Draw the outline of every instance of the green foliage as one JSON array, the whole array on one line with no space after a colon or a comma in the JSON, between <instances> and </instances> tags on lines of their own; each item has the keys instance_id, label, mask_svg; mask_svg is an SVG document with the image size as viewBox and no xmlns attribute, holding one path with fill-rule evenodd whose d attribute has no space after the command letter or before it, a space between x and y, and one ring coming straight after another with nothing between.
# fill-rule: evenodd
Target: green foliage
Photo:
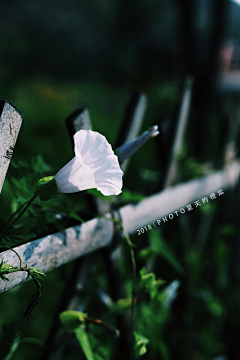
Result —
<instances>
[{"instance_id":1,"label":"green foliage","mask_svg":"<svg viewBox=\"0 0 240 360\"><path fill-rule=\"evenodd\" d=\"M92 349L87 332L86 333L84 322L87 315L87 314L77 311L73 311L69 310L61 313L59 317L63 325L70 331L74 331L77 339L82 350L87 360L93 360L95 359L93 354Z\"/></svg>"},{"instance_id":2,"label":"green foliage","mask_svg":"<svg viewBox=\"0 0 240 360\"><path fill-rule=\"evenodd\" d=\"M0 265L0 278L5 281L11 281L6 277L3 275L10 273L13 268L13 266L12 265L3 263L3 260Z\"/></svg>"},{"instance_id":3,"label":"green foliage","mask_svg":"<svg viewBox=\"0 0 240 360\"><path fill-rule=\"evenodd\" d=\"M156 275L153 273L151 273L147 274L147 272L145 268L143 268L139 271L141 278L141 280L140 285L144 291L148 292L150 295L151 299L154 299L156 296L158 292L158 289L159 285L163 284L165 282L162 280L156 280Z\"/></svg>"},{"instance_id":4,"label":"green foliage","mask_svg":"<svg viewBox=\"0 0 240 360\"><path fill-rule=\"evenodd\" d=\"M140 356L144 355L147 351L147 347L145 346L149 343L149 339L141 335L140 335L136 332L134 332L135 344L134 346L135 356Z\"/></svg>"},{"instance_id":5,"label":"green foliage","mask_svg":"<svg viewBox=\"0 0 240 360\"><path fill-rule=\"evenodd\" d=\"M46 276L46 274L44 274L41 270L34 267L29 267L27 268L29 272L34 278L44 280Z\"/></svg>"},{"instance_id":6,"label":"green foliage","mask_svg":"<svg viewBox=\"0 0 240 360\"><path fill-rule=\"evenodd\" d=\"M26 172L32 172L36 173L40 175L43 175L47 173L51 172L52 168L47 164L41 155L35 155L37 156L32 156L30 159L30 161L26 159L23 160L19 159L18 160L14 159L11 160L11 165L16 169Z\"/></svg>"},{"instance_id":7,"label":"green foliage","mask_svg":"<svg viewBox=\"0 0 240 360\"><path fill-rule=\"evenodd\" d=\"M85 331L85 327L83 326L79 326L75 331L76 337L82 349L87 360L94 360L95 358L93 354L91 346L87 332Z\"/></svg>"},{"instance_id":8,"label":"green foliage","mask_svg":"<svg viewBox=\"0 0 240 360\"><path fill-rule=\"evenodd\" d=\"M198 211L184 215L183 221L174 220L162 228L160 233L153 229L146 234L133 240L141 250L136 249L137 267L151 269L143 273L136 290L136 331L139 341L138 352L147 350L146 359L213 359L225 353L230 359L236 356L240 320L239 313L239 247L237 221L239 217L238 194L230 191L223 198L201 206ZM29 81L25 79L18 84L14 84L6 97L24 113L25 117L1 195L0 216L0 228L2 240L6 221L14 212L19 211L11 220L11 224L33 195L38 179L53 174L71 158L73 153L63 119L70 114L79 103L89 107L95 130L101 131L112 144L118 132L119 126L129 94L128 89L110 89L102 84L58 84L51 81ZM52 233L83 221L93 216L83 193L70 196L59 195L45 202L36 199L17 223L9 227L5 234L9 246L31 240L29 232L38 237ZM81 306L85 311L114 324L118 323L120 313L128 324L131 305L132 273L128 250L117 260L119 273L122 277L123 287L117 280L114 286L121 292L121 298L107 305L98 294L103 289L109 299L114 299L108 267L101 254L93 255ZM40 349L22 341L18 348L13 339L23 328L22 316L26 302L32 295L32 281L0 295L1 314L0 323L0 358L7 360L18 358L28 360L35 358ZM155 191L161 175L159 168L167 154L159 152L154 139L136 154L124 179L125 189L120 197L123 202L140 201L143 197L141 193L148 194ZM27 336L34 336L42 345L50 331L57 308L66 293L66 285L71 279L72 263L50 272L44 283L42 298L31 317L26 332ZM82 327L80 335L83 348L87 351L89 342L95 360L109 360L116 357L116 348L123 359L129 356L119 346L118 339L106 335L104 328L87 324L87 329ZM156 122L156 112L161 122L164 117L171 117L178 95L177 87L162 84L148 90L149 104L144 129ZM197 149L190 149L189 143L195 143L196 125L192 120L192 131L190 127L185 148L179 156L180 180L188 180L203 174L203 168L195 154ZM221 119L216 115L216 125L211 125L214 138L207 136L204 140L204 149L211 148L212 139L222 145L218 138ZM72 345L62 357L67 360L82 359L87 356ZM7 273L17 270L8 264L2 264L0 268L2 279L7 281ZM200 252L195 242L200 233L203 228L207 234L202 236L202 244ZM57 136L46 142L46 134L57 132ZM35 269L30 268L38 279L45 277ZM159 287L158 281L163 275L167 282ZM204 227L205 221L212 218L208 231ZM38 289L29 307L38 300ZM141 341L141 336L150 340L147 346ZM166 141L161 130L159 141ZM213 153L208 153L208 160L213 160ZM52 166L46 165L40 153ZM28 160L26 154L37 155ZM203 217L203 225L199 226L201 222L198 213ZM114 127L109 125L114 118ZM25 233L15 233L21 229ZM20 154L23 159L16 159Z\"/></svg>"},{"instance_id":9,"label":"green foliage","mask_svg":"<svg viewBox=\"0 0 240 360\"><path fill-rule=\"evenodd\" d=\"M146 197L141 194L138 194L134 192L127 189L123 189L122 192L119 197L123 200L129 203L139 202L145 198Z\"/></svg>"},{"instance_id":10,"label":"green foliage","mask_svg":"<svg viewBox=\"0 0 240 360\"><path fill-rule=\"evenodd\" d=\"M32 311L39 301L39 300L41 296L41 284L38 279L44 279L46 275L40 270L34 267L29 267L28 269L27 264L24 268L22 265L22 261L20 256L16 251L16 250L10 248L18 257L20 262L20 266L18 267L13 267L12 265L3 263L3 261L1 262L0 267L0 278L5 281L11 281L4 275L19 271L23 271L27 272L27 279L31 276L35 284L35 291L31 298L30 297L29 303L27 309L24 314L24 316L25 316L29 315L30 317Z\"/></svg>"},{"instance_id":11,"label":"green foliage","mask_svg":"<svg viewBox=\"0 0 240 360\"><path fill-rule=\"evenodd\" d=\"M5 248L6 246L10 247L14 247L15 246L33 239L37 236L36 235L30 231L23 228L16 228L7 223L3 218L0 218L0 248Z\"/></svg>"},{"instance_id":12,"label":"green foliage","mask_svg":"<svg viewBox=\"0 0 240 360\"><path fill-rule=\"evenodd\" d=\"M13 186L15 193L17 197L17 201L20 203L26 203L31 199L32 195L32 188L30 184L29 180L27 176L23 176L21 179L11 178L11 183Z\"/></svg>"},{"instance_id":13,"label":"green foliage","mask_svg":"<svg viewBox=\"0 0 240 360\"><path fill-rule=\"evenodd\" d=\"M131 307L132 302L132 298L124 298L122 299L118 299L116 303L111 303L109 307L110 307L110 310L115 313L119 313L119 314L123 313L128 309Z\"/></svg>"},{"instance_id":14,"label":"green foliage","mask_svg":"<svg viewBox=\"0 0 240 360\"><path fill-rule=\"evenodd\" d=\"M106 196L101 193L101 192L96 189L89 189L87 190L86 191L86 192L101 199L108 200L106 201L112 202L114 201L112 196Z\"/></svg>"},{"instance_id":15,"label":"green foliage","mask_svg":"<svg viewBox=\"0 0 240 360\"><path fill-rule=\"evenodd\" d=\"M139 253L140 257L144 259L145 260L150 258L156 255L158 255L164 258L179 274L183 274L183 270L182 268L179 264L170 248L166 243L162 237L160 232L155 229L153 229L149 232L149 236L150 246L146 248L141 250Z\"/></svg>"},{"instance_id":16,"label":"green foliage","mask_svg":"<svg viewBox=\"0 0 240 360\"><path fill-rule=\"evenodd\" d=\"M79 326L81 326L84 321L84 317L88 316L86 315L88 314L77 311L70 310L62 312L59 316L60 318L60 320L65 328L66 326L67 330L72 331L76 330Z\"/></svg>"}]
</instances>

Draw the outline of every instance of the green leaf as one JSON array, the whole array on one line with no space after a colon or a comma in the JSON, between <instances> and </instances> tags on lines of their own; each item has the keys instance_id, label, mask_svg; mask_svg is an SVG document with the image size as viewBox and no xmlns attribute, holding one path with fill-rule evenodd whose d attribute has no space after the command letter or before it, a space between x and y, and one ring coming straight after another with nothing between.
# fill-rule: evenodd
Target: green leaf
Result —
<instances>
[{"instance_id":1,"label":"green leaf","mask_svg":"<svg viewBox=\"0 0 240 360\"><path fill-rule=\"evenodd\" d=\"M147 351L147 347L146 346L149 342L150 340L145 337L141 335L137 334L137 332L134 332L135 344L134 346L135 356L140 356L144 355Z\"/></svg>"},{"instance_id":2,"label":"green leaf","mask_svg":"<svg viewBox=\"0 0 240 360\"><path fill-rule=\"evenodd\" d=\"M51 209L55 211L69 216L75 219L81 223L85 223L85 221L73 211L71 206L65 201L59 197L58 196L50 199L46 202L43 202L42 205L45 209Z\"/></svg>"},{"instance_id":3,"label":"green leaf","mask_svg":"<svg viewBox=\"0 0 240 360\"><path fill-rule=\"evenodd\" d=\"M15 178L11 177L11 181L13 184L17 197L17 201L20 202L27 202L31 199L32 195L32 190L29 185L28 182L28 180L26 176L24 176L19 180Z\"/></svg>"},{"instance_id":4,"label":"green leaf","mask_svg":"<svg viewBox=\"0 0 240 360\"><path fill-rule=\"evenodd\" d=\"M124 188L121 194L120 193L120 198L125 201L128 202L138 202L144 199L145 197L143 195L135 193L129 190L125 189Z\"/></svg>"},{"instance_id":5,"label":"green leaf","mask_svg":"<svg viewBox=\"0 0 240 360\"><path fill-rule=\"evenodd\" d=\"M16 169L29 169L29 165L27 161L25 160L20 160L22 159L17 160L15 159L11 159L11 165Z\"/></svg>"},{"instance_id":6,"label":"green leaf","mask_svg":"<svg viewBox=\"0 0 240 360\"><path fill-rule=\"evenodd\" d=\"M156 277L154 273L149 273L148 275L145 268L142 268L139 273L140 273L141 279L141 283L140 283L143 289L150 294L151 299L154 299L156 296L158 292L158 289L159 285L163 284L165 281L161 280L156 280Z\"/></svg>"},{"instance_id":7,"label":"green leaf","mask_svg":"<svg viewBox=\"0 0 240 360\"><path fill-rule=\"evenodd\" d=\"M31 270L32 275L36 278L43 279L46 277L46 274L45 274L40 270L34 267L30 267L29 270Z\"/></svg>"},{"instance_id":8,"label":"green leaf","mask_svg":"<svg viewBox=\"0 0 240 360\"><path fill-rule=\"evenodd\" d=\"M72 310L68 310L63 312L59 315L61 323L70 331L75 331L84 321L84 319L87 315L88 314L77 311Z\"/></svg>"},{"instance_id":9,"label":"green leaf","mask_svg":"<svg viewBox=\"0 0 240 360\"><path fill-rule=\"evenodd\" d=\"M44 174L48 172L52 171L51 165L50 167L45 161L41 155L38 155L31 158L31 163L32 169L40 174Z\"/></svg>"},{"instance_id":10,"label":"green leaf","mask_svg":"<svg viewBox=\"0 0 240 360\"><path fill-rule=\"evenodd\" d=\"M41 203L41 204L44 208L45 209L50 209L60 213L67 214L72 210L68 203L62 199L58 196L49 199L49 201Z\"/></svg>"},{"instance_id":11,"label":"green leaf","mask_svg":"<svg viewBox=\"0 0 240 360\"><path fill-rule=\"evenodd\" d=\"M13 228L15 227L5 225L5 226L0 233L0 239L1 237L0 243L0 247L5 247L5 245L11 247L15 246L28 241L36 236L35 234L25 229L21 228Z\"/></svg>"},{"instance_id":12,"label":"green leaf","mask_svg":"<svg viewBox=\"0 0 240 360\"><path fill-rule=\"evenodd\" d=\"M3 276L6 275L12 272L15 272L16 270L12 265L5 263L3 263L3 259L0 265L0 278L5 281L10 281L7 277Z\"/></svg>"},{"instance_id":13,"label":"green leaf","mask_svg":"<svg viewBox=\"0 0 240 360\"><path fill-rule=\"evenodd\" d=\"M88 193L99 198L112 202L114 201L112 197L110 196L104 196L101 192L96 189L88 189L87 192Z\"/></svg>"},{"instance_id":14,"label":"green leaf","mask_svg":"<svg viewBox=\"0 0 240 360\"><path fill-rule=\"evenodd\" d=\"M144 249L140 252L140 256L145 257L150 256L148 255L153 255L157 254L163 257L179 274L183 274L183 270L175 258L174 254L165 242L158 231L154 229L149 232L151 246L148 248Z\"/></svg>"},{"instance_id":15,"label":"green leaf","mask_svg":"<svg viewBox=\"0 0 240 360\"><path fill-rule=\"evenodd\" d=\"M11 164L15 169L28 171L29 172L36 173L42 175L46 174L48 172L52 171L52 169L45 161L41 155L39 155L31 157L30 161L24 160L18 159L20 160L13 159L11 160Z\"/></svg>"},{"instance_id":16,"label":"green leaf","mask_svg":"<svg viewBox=\"0 0 240 360\"><path fill-rule=\"evenodd\" d=\"M72 211L67 215L73 218L81 223L87 223L73 211Z\"/></svg>"},{"instance_id":17,"label":"green leaf","mask_svg":"<svg viewBox=\"0 0 240 360\"><path fill-rule=\"evenodd\" d=\"M12 265L5 263L3 263L3 260L0 266L0 271L1 273L12 269L14 267Z\"/></svg>"},{"instance_id":18,"label":"green leaf","mask_svg":"<svg viewBox=\"0 0 240 360\"><path fill-rule=\"evenodd\" d=\"M117 303L112 303L110 306L111 311L117 313L121 313L126 311L126 309L130 308L132 303L132 298L124 298L122 299L118 299Z\"/></svg>"},{"instance_id":19,"label":"green leaf","mask_svg":"<svg viewBox=\"0 0 240 360\"><path fill-rule=\"evenodd\" d=\"M72 310L68 310L63 312L59 315L61 323L70 331L74 331L76 335L78 341L82 349L87 360L94 360L94 356L92 350L88 336L88 335L84 329L84 327L83 323L87 315L88 314L77 311Z\"/></svg>"},{"instance_id":20,"label":"green leaf","mask_svg":"<svg viewBox=\"0 0 240 360\"><path fill-rule=\"evenodd\" d=\"M84 326L80 326L75 332L77 339L82 349L87 360L94 360L94 356L89 339L87 332L84 330Z\"/></svg>"}]
</instances>

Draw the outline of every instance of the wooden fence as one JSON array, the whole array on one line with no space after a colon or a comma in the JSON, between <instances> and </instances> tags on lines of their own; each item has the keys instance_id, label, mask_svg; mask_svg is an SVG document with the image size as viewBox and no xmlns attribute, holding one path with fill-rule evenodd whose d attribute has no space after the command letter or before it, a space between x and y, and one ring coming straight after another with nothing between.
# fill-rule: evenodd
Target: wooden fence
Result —
<instances>
[{"instance_id":1,"label":"wooden fence","mask_svg":"<svg viewBox=\"0 0 240 360\"><path fill-rule=\"evenodd\" d=\"M235 160L225 166L222 170L214 171L200 178L172 186L177 164L175 156L177 152L181 148L190 107L191 97L191 83L185 85L178 117L176 122L174 139L171 148L171 156L168 161L164 175L163 190L135 204L130 204L122 207L117 211L111 211L109 203L98 199L96 205L99 213L98 217L84 223L44 237L14 248L20 255L24 264L38 268L45 273L63 264L111 244L116 234L116 226L112 220L113 216L119 219L129 234L137 233L139 235L156 227L163 226L166 221L173 221L174 218L184 216L189 210L188 204L192 204L193 210L195 200L201 202L203 197L208 197L210 201L218 201L209 197L214 192L217 198L222 192L238 183L240 172L240 162ZM1 102L0 135L0 191L2 186L21 124L22 117L19 111L7 102ZM117 146L136 137L141 126L146 106L146 97L142 94L134 93L128 105L118 140L115 146ZM67 119L67 125L71 136L76 131L80 129L89 129L91 125L88 110L80 109ZM8 290L26 281L27 274L23 272L18 272L8 275L10 282L0 281L0 293ZM9 250L0 253L0 260L15 266L19 266L19 259L13 251ZM127 171L128 160L121 165Z\"/></svg>"}]
</instances>

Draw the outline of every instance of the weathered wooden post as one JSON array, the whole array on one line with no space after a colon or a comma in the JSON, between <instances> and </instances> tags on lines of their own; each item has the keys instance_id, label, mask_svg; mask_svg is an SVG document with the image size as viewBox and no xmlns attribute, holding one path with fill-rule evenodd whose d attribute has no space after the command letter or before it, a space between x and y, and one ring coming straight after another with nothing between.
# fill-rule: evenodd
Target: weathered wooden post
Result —
<instances>
[{"instance_id":1,"label":"weathered wooden post","mask_svg":"<svg viewBox=\"0 0 240 360\"><path fill-rule=\"evenodd\" d=\"M8 168L13 152L14 148L21 125L22 121L22 115L19 110L7 101L0 101L0 161L0 194L3 184Z\"/></svg>"}]
</instances>

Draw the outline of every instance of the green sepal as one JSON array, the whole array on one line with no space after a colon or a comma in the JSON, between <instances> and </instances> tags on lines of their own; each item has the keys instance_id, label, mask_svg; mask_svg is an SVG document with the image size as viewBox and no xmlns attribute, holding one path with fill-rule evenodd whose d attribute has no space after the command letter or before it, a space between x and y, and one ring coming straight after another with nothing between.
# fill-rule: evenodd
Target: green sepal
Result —
<instances>
[{"instance_id":1,"label":"green sepal","mask_svg":"<svg viewBox=\"0 0 240 360\"><path fill-rule=\"evenodd\" d=\"M41 179L37 182L35 194L39 197L41 201L46 201L52 198L57 192L57 186L56 181L54 178L54 176L49 176Z\"/></svg>"}]
</instances>

